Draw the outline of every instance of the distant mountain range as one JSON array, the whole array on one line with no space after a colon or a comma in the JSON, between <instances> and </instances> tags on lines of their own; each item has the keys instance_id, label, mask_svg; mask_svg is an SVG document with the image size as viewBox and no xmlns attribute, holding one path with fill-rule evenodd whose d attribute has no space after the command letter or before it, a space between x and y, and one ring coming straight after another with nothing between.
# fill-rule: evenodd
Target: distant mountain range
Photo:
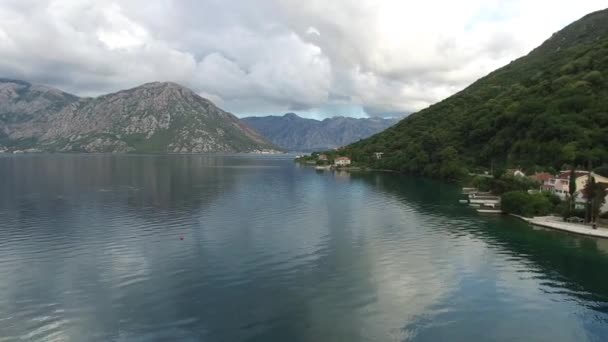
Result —
<instances>
[{"instance_id":1,"label":"distant mountain range","mask_svg":"<svg viewBox=\"0 0 608 342\"><path fill-rule=\"evenodd\" d=\"M397 123L398 119L368 118L359 119L344 117L335 117L322 120L307 119L291 113L282 116L248 117L240 119L276 145L289 151L298 151L303 152L330 149L346 145L371 136Z\"/></svg>"},{"instance_id":2,"label":"distant mountain range","mask_svg":"<svg viewBox=\"0 0 608 342\"><path fill-rule=\"evenodd\" d=\"M94 98L81 98L57 89L18 80L0 79L0 150L35 149L46 151L69 152L177 152L181 153L198 152L249 152L276 148L273 144L245 125L235 116L222 110L190 90L177 84L156 82Z\"/></svg>"}]
</instances>

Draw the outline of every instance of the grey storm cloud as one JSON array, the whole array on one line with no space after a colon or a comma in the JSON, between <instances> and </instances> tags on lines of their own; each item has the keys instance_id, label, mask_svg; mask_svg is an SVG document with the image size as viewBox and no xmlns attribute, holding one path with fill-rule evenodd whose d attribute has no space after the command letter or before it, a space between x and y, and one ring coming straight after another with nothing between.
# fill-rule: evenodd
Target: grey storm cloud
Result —
<instances>
[{"instance_id":1,"label":"grey storm cloud","mask_svg":"<svg viewBox=\"0 0 608 342\"><path fill-rule=\"evenodd\" d=\"M311 116L321 117L335 114L385 116L406 115L453 94L490 71L526 53L563 26L589 12L603 8L603 1L590 0L560 5L548 0L470 0L451 3L437 0L413 3L399 0L322 1L268 0L244 1L217 0L111 1L89 0L3 0L0 4L0 76L18 78L55 86L79 95L95 95L154 81L174 81L185 85L238 115L258 114L278 114L288 110L301 111ZM541 26L537 18L541 12L544 18Z\"/></svg>"}]
</instances>

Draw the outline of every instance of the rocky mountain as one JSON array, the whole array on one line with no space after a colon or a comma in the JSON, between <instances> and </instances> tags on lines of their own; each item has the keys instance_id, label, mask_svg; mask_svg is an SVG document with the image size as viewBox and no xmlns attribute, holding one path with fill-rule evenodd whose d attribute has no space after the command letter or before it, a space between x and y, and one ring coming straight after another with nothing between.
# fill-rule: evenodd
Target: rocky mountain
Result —
<instances>
[{"instance_id":1,"label":"rocky mountain","mask_svg":"<svg viewBox=\"0 0 608 342\"><path fill-rule=\"evenodd\" d=\"M527 169L560 168L571 166L586 166L589 161L598 166L608 162L608 9L589 14L558 32L527 55L489 74L462 91L407 118L382 133L347 147L342 153L349 155L357 162L383 168L435 177L452 178L471 170L501 167L522 167ZM375 160L372 154L378 150L385 153L381 160Z\"/></svg>"},{"instance_id":2,"label":"rocky mountain","mask_svg":"<svg viewBox=\"0 0 608 342\"><path fill-rule=\"evenodd\" d=\"M16 80L0 79L0 145L12 149L38 149L46 151L115 152L243 152L276 148L271 143L244 124L235 116L220 109L210 102L184 87L177 84L156 82L94 98L80 98L53 88Z\"/></svg>"},{"instance_id":3,"label":"rocky mountain","mask_svg":"<svg viewBox=\"0 0 608 342\"><path fill-rule=\"evenodd\" d=\"M370 136L383 130L396 123L397 119L367 118L358 119L345 117L335 117L322 120L307 119L291 113L280 116L252 117L241 118L245 123L259 132L276 145L290 151L313 151L340 147Z\"/></svg>"}]
</instances>

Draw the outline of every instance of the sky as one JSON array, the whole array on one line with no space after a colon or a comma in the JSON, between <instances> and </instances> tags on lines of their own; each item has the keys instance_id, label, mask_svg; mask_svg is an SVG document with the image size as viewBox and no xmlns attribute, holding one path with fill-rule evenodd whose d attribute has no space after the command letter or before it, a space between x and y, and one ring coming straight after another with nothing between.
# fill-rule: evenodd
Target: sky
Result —
<instances>
[{"instance_id":1,"label":"sky","mask_svg":"<svg viewBox=\"0 0 608 342\"><path fill-rule=\"evenodd\" d=\"M458 1L354 0L155 0L0 0L0 77L15 78L48 85L82 96L94 96L154 81L171 81L184 85L238 116L271 115L294 112L306 117L323 118L338 115L361 117L372 116L401 117L426 107L457 92L489 72L527 53L566 25L589 13L607 7L605 0L464 0Z\"/></svg>"}]
</instances>

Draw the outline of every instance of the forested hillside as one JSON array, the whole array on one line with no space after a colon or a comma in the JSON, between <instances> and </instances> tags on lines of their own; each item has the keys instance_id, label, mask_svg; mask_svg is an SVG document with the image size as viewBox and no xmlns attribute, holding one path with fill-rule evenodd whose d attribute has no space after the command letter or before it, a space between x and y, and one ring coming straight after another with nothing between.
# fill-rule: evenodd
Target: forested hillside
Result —
<instances>
[{"instance_id":1,"label":"forested hillside","mask_svg":"<svg viewBox=\"0 0 608 342\"><path fill-rule=\"evenodd\" d=\"M608 162L608 9L588 15L557 33L529 54L486 76L459 93L408 117L389 129L370 138L349 146L340 153L351 156L356 162L373 166L436 177L452 178L476 168L519 166L525 168L562 168L565 164L586 165L589 160L595 165ZM377 151L385 153L381 160L375 161L372 154Z\"/></svg>"}]
</instances>

